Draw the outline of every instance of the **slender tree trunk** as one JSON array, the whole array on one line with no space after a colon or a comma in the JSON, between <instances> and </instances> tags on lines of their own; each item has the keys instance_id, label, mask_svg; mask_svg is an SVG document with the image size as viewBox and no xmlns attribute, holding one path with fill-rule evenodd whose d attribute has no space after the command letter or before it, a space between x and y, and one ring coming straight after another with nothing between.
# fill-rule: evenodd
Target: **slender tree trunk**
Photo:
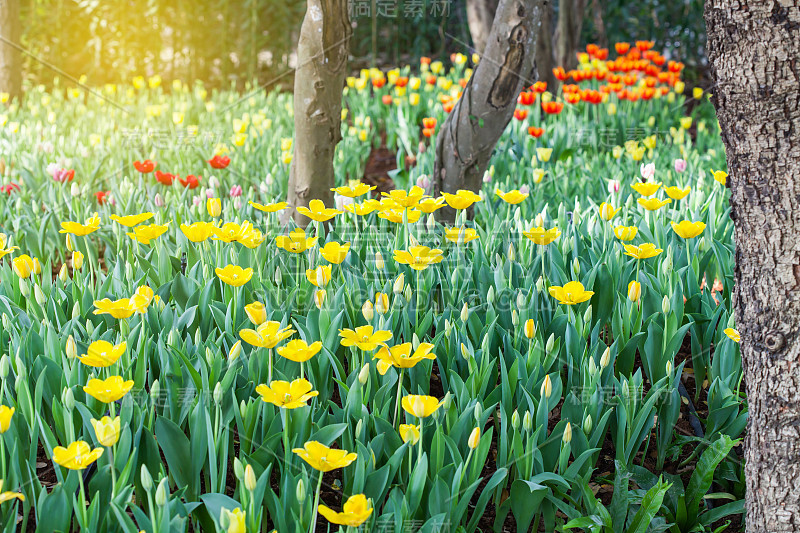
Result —
<instances>
[{"instance_id":1,"label":"slender tree trunk","mask_svg":"<svg viewBox=\"0 0 800 533\"><path fill-rule=\"evenodd\" d=\"M490 35L498 4L498 0L467 0L466 4L467 20L475 51L480 55L484 54L485 47Z\"/></svg>"},{"instance_id":2,"label":"slender tree trunk","mask_svg":"<svg viewBox=\"0 0 800 533\"><path fill-rule=\"evenodd\" d=\"M0 35L3 39L0 43L0 91L9 93L12 98L21 96L21 55L19 49L21 32L19 14L19 0L0 0Z\"/></svg>"},{"instance_id":3,"label":"slender tree trunk","mask_svg":"<svg viewBox=\"0 0 800 533\"><path fill-rule=\"evenodd\" d=\"M329 207L333 202L333 194L330 190L334 185L333 159L335 148L341 137L342 92L345 80L350 38L352 31L348 15L347 0L309 0L298 43L294 91L294 115L295 129L294 152L288 186L288 202L291 207L307 206L312 199L320 199ZM291 214L297 223L305 227L309 220L291 208Z\"/></svg>"},{"instance_id":4,"label":"slender tree trunk","mask_svg":"<svg viewBox=\"0 0 800 533\"><path fill-rule=\"evenodd\" d=\"M544 0L540 27L537 34L535 64L538 80L547 82L548 90L552 92L556 90L557 86L557 81L552 71L554 66L553 33L553 9L552 0Z\"/></svg>"},{"instance_id":5,"label":"slender tree trunk","mask_svg":"<svg viewBox=\"0 0 800 533\"><path fill-rule=\"evenodd\" d=\"M592 0L592 14L595 33L596 44L602 48L607 48L609 45L603 17L603 7L599 1L600 0Z\"/></svg>"},{"instance_id":6,"label":"slender tree trunk","mask_svg":"<svg viewBox=\"0 0 800 533\"><path fill-rule=\"evenodd\" d=\"M500 0L489 40L482 58L461 97L443 125L437 139L434 173L434 191L437 195L443 192L453 193L460 189L469 189L477 192L496 143L512 118L520 91L534 82L531 77L536 46L536 37L542 11L542 0ZM444 220L454 220L454 211L447 207L436 211Z\"/></svg>"},{"instance_id":7,"label":"slender tree trunk","mask_svg":"<svg viewBox=\"0 0 800 533\"><path fill-rule=\"evenodd\" d=\"M797 2L706 0L705 17L708 34L708 53L715 85L713 92L728 162L732 212L736 232L735 303L736 322L741 334L741 349L749 412L745 446L747 532L791 532L800 531L800 365L800 176L800 88L797 60L800 55L800 9Z\"/></svg>"},{"instance_id":8,"label":"slender tree trunk","mask_svg":"<svg viewBox=\"0 0 800 533\"><path fill-rule=\"evenodd\" d=\"M557 66L561 66L567 69L574 68L577 63L576 52L580 41L580 37L586 5L586 0L560 0L558 17L554 40L555 42L555 58Z\"/></svg>"}]
</instances>

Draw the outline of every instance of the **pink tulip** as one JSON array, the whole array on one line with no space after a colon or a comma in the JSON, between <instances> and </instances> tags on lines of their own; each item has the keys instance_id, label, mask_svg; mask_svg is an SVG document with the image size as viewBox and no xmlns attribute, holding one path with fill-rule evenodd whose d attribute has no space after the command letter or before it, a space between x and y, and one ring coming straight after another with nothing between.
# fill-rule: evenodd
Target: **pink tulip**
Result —
<instances>
[{"instance_id":1,"label":"pink tulip","mask_svg":"<svg viewBox=\"0 0 800 533\"><path fill-rule=\"evenodd\" d=\"M687 162L683 159L675 159L674 163L674 167L675 171L681 173L685 171L687 166Z\"/></svg>"}]
</instances>

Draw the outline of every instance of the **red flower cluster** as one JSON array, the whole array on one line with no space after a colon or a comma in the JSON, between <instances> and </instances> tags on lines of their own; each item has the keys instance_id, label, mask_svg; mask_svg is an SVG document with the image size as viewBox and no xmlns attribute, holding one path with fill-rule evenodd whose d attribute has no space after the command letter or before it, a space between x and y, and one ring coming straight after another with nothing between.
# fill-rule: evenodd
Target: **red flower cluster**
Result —
<instances>
[{"instance_id":1,"label":"red flower cluster","mask_svg":"<svg viewBox=\"0 0 800 533\"><path fill-rule=\"evenodd\" d=\"M200 183L199 182L200 176L191 175L187 175L185 179L178 177L179 182L186 188L193 189L198 187Z\"/></svg>"},{"instance_id":2,"label":"red flower cluster","mask_svg":"<svg viewBox=\"0 0 800 533\"><path fill-rule=\"evenodd\" d=\"M133 164L134 168L139 172L144 174L151 173L156 167L157 163L148 159L142 162L137 160Z\"/></svg>"},{"instance_id":3,"label":"red flower cluster","mask_svg":"<svg viewBox=\"0 0 800 533\"><path fill-rule=\"evenodd\" d=\"M0 191L9 195L13 192L16 191L20 191L20 187L17 183L11 182L10 183L1 187L0 186Z\"/></svg>"},{"instance_id":4,"label":"red flower cluster","mask_svg":"<svg viewBox=\"0 0 800 533\"><path fill-rule=\"evenodd\" d=\"M551 101L547 102L542 102L542 110L547 114L558 114L562 111L564 104L560 102Z\"/></svg>"},{"instance_id":5,"label":"red flower cluster","mask_svg":"<svg viewBox=\"0 0 800 533\"><path fill-rule=\"evenodd\" d=\"M424 136L430 138L435 134L435 130L437 125L437 119L433 117L427 117L423 119L423 130L422 132Z\"/></svg>"},{"instance_id":6,"label":"red flower cluster","mask_svg":"<svg viewBox=\"0 0 800 533\"><path fill-rule=\"evenodd\" d=\"M230 163L230 157L226 156L219 155L215 155L213 158L207 161L213 169L223 169L227 167Z\"/></svg>"}]
</instances>

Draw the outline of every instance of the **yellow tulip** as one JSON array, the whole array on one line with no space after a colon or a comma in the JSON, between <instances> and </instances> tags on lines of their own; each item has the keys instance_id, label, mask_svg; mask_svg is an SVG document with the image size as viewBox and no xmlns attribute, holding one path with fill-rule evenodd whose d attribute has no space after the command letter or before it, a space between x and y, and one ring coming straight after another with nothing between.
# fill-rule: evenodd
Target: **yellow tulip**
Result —
<instances>
[{"instance_id":1,"label":"yellow tulip","mask_svg":"<svg viewBox=\"0 0 800 533\"><path fill-rule=\"evenodd\" d=\"M552 148L548 148L538 147L536 150L537 158L542 162L547 162L550 160L553 150Z\"/></svg>"},{"instance_id":2,"label":"yellow tulip","mask_svg":"<svg viewBox=\"0 0 800 533\"><path fill-rule=\"evenodd\" d=\"M348 186L343 186L330 189L342 196L350 198L354 198L365 194L377 188L374 186L370 186L362 182L359 182L352 187Z\"/></svg>"},{"instance_id":3,"label":"yellow tulip","mask_svg":"<svg viewBox=\"0 0 800 533\"><path fill-rule=\"evenodd\" d=\"M117 401L127 394L133 386L134 380L125 381L121 376L111 376L104 380L94 378L90 379L86 386L82 387L85 392L99 401L105 403L109 403Z\"/></svg>"},{"instance_id":4,"label":"yellow tulip","mask_svg":"<svg viewBox=\"0 0 800 533\"><path fill-rule=\"evenodd\" d=\"M320 254L329 262L333 264L339 264L343 262L347 255L351 246L349 242L341 244L334 241L331 241L320 248ZM330 275L330 267L328 267L328 272Z\"/></svg>"},{"instance_id":5,"label":"yellow tulip","mask_svg":"<svg viewBox=\"0 0 800 533\"><path fill-rule=\"evenodd\" d=\"M724 331L725 335L729 337L732 340L737 343L740 343L740 339L741 340L739 331L733 328L726 328ZM2 409L1 407L0 410ZM1 415L1 410L0 413Z\"/></svg>"},{"instance_id":6,"label":"yellow tulip","mask_svg":"<svg viewBox=\"0 0 800 533\"><path fill-rule=\"evenodd\" d=\"M326 208L324 204L321 200L315 199L310 201L308 207L302 206L297 207L297 211L307 217L315 221L321 222L329 220L339 214L343 213L343 211L331 208Z\"/></svg>"},{"instance_id":7,"label":"yellow tulip","mask_svg":"<svg viewBox=\"0 0 800 533\"><path fill-rule=\"evenodd\" d=\"M239 266L230 264L223 268L216 268L215 270L216 274L220 279L222 281L228 285L236 287L240 287L247 283L252 278L253 272L252 268L243 269Z\"/></svg>"},{"instance_id":8,"label":"yellow tulip","mask_svg":"<svg viewBox=\"0 0 800 533\"><path fill-rule=\"evenodd\" d=\"M463 227L457 228L445 228L445 238L450 241L459 244L466 243L479 238L478 234L474 228L467 228Z\"/></svg>"},{"instance_id":9,"label":"yellow tulip","mask_svg":"<svg viewBox=\"0 0 800 533\"><path fill-rule=\"evenodd\" d=\"M431 360L436 360L436 355L431 353L435 345L428 343L421 343L412 355L412 343L405 343L391 347L383 346L373 357L378 360L377 367L380 374L384 376L388 369L392 366L403 369L411 368L424 359Z\"/></svg>"},{"instance_id":10,"label":"yellow tulip","mask_svg":"<svg viewBox=\"0 0 800 533\"><path fill-rule=\"evenodd\" d=\"M638 246L632 245L624 245L625 251L625 255L639 259L645 259L654 257L661 253L664 250L656 248L653 243L644 243Z\"/></svg>"},{"instance_id":11,"label":"yellow tulip","mask_svg":"<svg viewBox=\"0 0 800 533\"><path fill-rule=\"evenodd\" d=\"M3 405L0 408L0 434L5 433L9 429L12 417L16 408Z\"/></svg>"},{"instance_id":12,"label":"yellow tulip","mask_svg":"<svg viewBox=\"0 0 800 533\"><path fill-rule=\"evenodd\" d=\"M638 227L634 226L625 226L621 225L614 228L614 233L617 238L623 241L629 241L633 239L637 235L638 231Z\"/></svg>"},{"instance_id":13,"label":"yellow tulip","mask_svg":"<svg viewBox=\"0 0 800 533\"><path fill-rule=\"evenodd\" d=\"M418 418L425 418L436 412L443 402L432 396L420 395L407 395L402 398L401 405L406 412Z\"/></svg>"},{"instance_id":14,"label":"yellow tulip","mask_svg":"<svg viewBox=\"0 0 800 533\"><path fill-rule=\"evenodd\" d=\"M327 472L347 466L357 459L357 454L348 452L345 450L330 448L316 441L309 441L305 443L303 448L296 448L291 450L315 469L321 472Z\"/></svg>"},{"instance_id":15,"label":"yellow tulip","mask_svg":"<svg viewBox=\"0 0 800 533\"><path fill-rule=\"evenodd\" d=\"M289 342L284 346L277 348L277 353L282 357L295 362L302 363L309 360L321 350L323 342L317 341L309 345L304 340L296 339Z\"/></svg>"},{"instance_id":16,"label":"yellow tulip","mask_svg":"<svg viewBox=\"0 0 800 533\"><path fill-rule=\"evenodd\" d=\"M327 519L330 523L356 528L360 526L369 518L373 511L372 505L365 495L361 494L351 496L344 504L342 512L336 512L324 505L318 505L319 513Z\"/></svg>"},{"instance_id":17,"label":"yellow tulip","mask_svg":"<svg viewBox=\"0 0 800 533\"><path fill-rule=\"evenodd\" d=\"M310 248L313 248L317 243L318 237L306 238L306 234L304 230L297 228L290 232L289 236L277 236L275 241L278 248L281 248L293 253L301 253Z\"/></svg>"},{"instance_id":18,"label":"yellow tulip","mask_svg":"<svg viewBox=\"0 0 800 533\"><path fill-rule=\"evenodd\" d=\"M127 346L125 341L118 345L114 345L109 342L103 340L99 340L91 343L87 350L87 353L78 357L82 364L89 366L103 368L113 365L121 356L126 350Z\"/></svg>"},{"instance_id":19,"label":"yellow tulip","mask_svg":"<svg viewBox=\"0 0 800 533\"><path fill-rule=\"evenodd\" d=\"M220 216L222 207L220 198L208 198L206 204L207 213L212 217L215 218Z\"/></svg>"},{"instance_id":20,"label":"yellow tulip","mask_svg":"<svg viewBox=\"0 0 800 533\"><path fill-rule=\"evenodd\" d=\"M452 208L458 210L462 210L467 209L475 203L483 200L480 196L472 191L468 190L459 189L455 194L445 193L442 194L447 204Z\"/></svg>"},{"instance_id":21,"label":"yellow tulip","mask_svg":"<svg viewBox=\"0 0 800 533\"><path fill-rule=\"evenodd\" d=\"M401 424L399 427L399 433L404 443L409 443L410 441L411 445L416 445L419 440L420 436L419 426L412 424Z\"/></svg>"},{"instance_id":22,"label":"yellow tulip","mask_svg":"<svg viewBox=\"0 0 800 533\"><path fill-rule=\"evenodd\" d=\"M669 197L674 200L680 200L686 197L690 192L690 188L688 185L686 188L682 189L676 186L672 186L670 187L665 187L664 190Z\"/></svg>"},{"instance_id":23,"label":"yellow tulip","mask_svg":"<svg viewBox=\"0 0 800 533\"><path fill-rule=\"evenodd\" d=\"M402 250L395 250L394 254L394 258L396 262L410 266L413 269L418 271L425 270L429 265L438 263L442 261L442 250L438 249L431 249L426 246L411 246L408 251Z\"/></svg>"},{"instance_id":24,"label":"yellow tulip","mask_svg":"<svg viewBox=\"0 0 800 533\"><path fill-rule=\"evenodd\" d=\"M54 463L71 470L83 470L96 461L104 452L103 448L97 448L91 449L88 443L81 441L75 441L66 448L58 446L53 450L52 459Z\"/></svg>"},{"instance_id":25,"label":"yellow tulip","mask_svg":"<svg viewBox=\"0 0 800 533\"><path fill-rule=\"evenodd\" d=\"M644 183L638 182L630 185L636 192L645 197L649 197L656 193L659 188L661 187L661 183L648 182Z\"/></svg>"},{"instance_id":26,"label":"yellow tulip","mask_svg":"<svg viewBox=\"0 0 800 533\"><path fill-rule=\"evenodd\" d=\"M636 302L639 300L641 293L641 284L636 281L631 281L628 286L628 291L627 295L631 302Z\"/></svg>"},{"instance_id":27,"label":"yellow tulip","mask_svg":"<svg viewBox=\"0 0 800 533\"><path fill-rule=\"evenodd\" d=\"M671 222L671 226L676 234L685 239L690 239L702 234L705 229L706 225L703 221L693 222L688 220L684 220L679 223Z\"/></svg>"},{"instance_id":28,"label":"yellow tulip","mask_svg":"<svg viewBox=\"0 0 800 533\"><path fill-rule=\"evenodd\" d=\"M79 251L74 251L72 255L72 261L73 269L80 271L84 263L84 255Z\"/></svg>"},{"instance_id":29,"label":"yellow tulip","mask_svg":"<svg viewBox=\"0 0 800 533\"><path fill-rule=\"evenodd\" d=\"M671 203L671 199L660 200L657 198L649 198L645 199L640 197L637 201L639 205L650 211L655 211L668 204Z\"/></svg>"},{"instance_id":30,"label":"yellow tulip","mask_svg":"<svg viewBox=\"0 0 800 533\"><path fill-rule=\"evenodd\" d=\"M123 216L119 216L114 214L110 215L111 219L121 225L127 227L133 227L153 217L155 215L150 212L146 212L140 214Z\"/></svg>"},{"instance_id":31,"label":"yellow tulip","mask_svg":"<svg viewBox=\"0 0 800 533\"><path fill-rule=\"evenodd\" d=\"M285 202L279 202L268 204L260 204L249 200L249 205L260 211L270 213L277 212L284 209L289 205Z\"/></svg>"},{"instance_id":32,"label":"yellow tulip","mask_svg":"<svg viewBox=\"0 0 800 533\"><path fill-rule=\"evenodd\" d=\"M290 383L286 381L272 381L269 386L262 383L256 387L256 392L261 395L263 402L270 403L280 408L293 409L306 406L309 399L318 396L318 391L314 391L311 383L305 379L296 379Z\"/></svg>"},{"instance_id":33,"label":"yellow tulip","mask_svg":"<svg viewBox=\"0 0 800 533\"><path fill-rule=\"evenodd\" d=\"M239 332L241 338L250 345L269 349L274 347L280 342L295 333L295 330L288 326L281 328L280 323L275 321L268 321L259 325L256 330L248 329L244 329Z\"/></svg>"},{"instance_id":34,"label":"yellow tulip","mask_svg":"<svg viewBox=\"0 0 800 533\"><path fill-rule=\"evenodd\" d=\"M418 186L413 186L408 192L401 190L393 190L389 192L383 192L382 195L391 200L398 205L406 209L415 206L426 196L423 189Z\"/></svg>"},{"instance_id":35,"label":"yellow tulip","mask_svg":"<svg viewBox=\"0 0 800 533\"><path fill-rule=\"evenodd\" d=\"M117 319L123 319L132 316L135 310L132 306L129 298L120 299L113 301L107 298L93 302L96 309L94 312L95 315L108 314Z\"/></svg>"},{"instance_id":36,"label":"yellow tulip","mask_svg":"<svg viewBox=\"0 0 800 533\"><path fill-rule=\"evenodd\" d=\"M37 258L35 259L25 254L13 259L12 264L12 269L17 276L24 279L29 278L33 273L37 274L41 271L41 267Z\"/></svg>"},{"instance_id":37,"label":"yellow tulip","mask_svg":"<svg viewBox=\"0 0 800 533\"><path fill-rule=\"evenodd\" d=\"M384 330L374 331L373 326L367 325L354 328L356 330L344 329L340 329L341 345L346 347L355 346L362 350L367 351L373 350L387 341L392 338L392 332Z\"/></svg>"},{"instance_id":38,"label":"yellow tulip","mask_svg":"<svg viewBox=\"0 0 800 533\"><path fill-rule=\"evenodd\" d=\"M587 291L581 283L577 281L570 281L562 287L560 286L553 286L549 288L550 295L559 301L559 303L566 305L575 305L586 301L590 299L594 293L593 291Z\"/></svg>"},{"instance_id":39,"label":"yellow tulip","mask_svg":"<svg viewBox=\"0 0 800 533\"><path fill-rule=\"evenodd\" d=\"M445 199L443 196L438 198L427 198L420 201L417 205L418 209L422 212L426 214L432 213L441 208L445 206Z\"/></svg>"},{"instance_id":40,"label":"yellow tulip","mask_svg":"<svg viewBox=\"0 0 800 533\"><path fill-rule=\"evenodd\" d=\"M614 209L613 205L603 202L598 208L599 213L601 218L606 221L610 221L621 209L621 208Z\"/></svg>"},{"instance_id":41,"label":"yellow tulip","mask_svg":"<svg viewBox=\"0 0 800 533\"><path fill-rule=\"evenodd\" d=\"M0 479L0 504L4 503L13 499L18 499L21 501L25 501L25 498L23 494L18 492L7 491L3 492L2 490L3 486L3 481L4 480Z\"/></svg>"},{"instance_id":42,"label":"yellow tulip","mask_svg":"<svg viewBox=\"0 0 800 533\"><path fill-rule=\"evenodd\" d=\"M505 193L498 188L495 190L495 194L501 198L505 202L509 204L515 205L520 203L526 199L530 194L524 194L517 190L513 190Z\"/></svg>"},{"instance_id":43,"label":"yellow tulip","mask_svg":"<svg viewBox=\"0 0 800 533\"><path fill-rule=\"evenodd\" d=\"M263 303L256 301L244 307L246 313L249 319L256 327L262 324L267 320L267 316L266 309Z\"/></svg>"},{"instance_id":44,"label":"yellow tulip","mask_svg":"<svg viewBox=\"0 0 800 533\"><path fill-rule=\"evenodd\" d=\"M99 420L91 419L91 423L94 429L98 441L102 446L109 447L113 446L119 439L120 433L120 417L118 416L112 419L110 416L105 416Z\"/></svg>"},{"instance_id":45,"label":"yellow tulip","mask_svg":"<svg viewBox=\"0 0 800 533\"><path fill-rule=\"evenodd\" d=\"M161 225L157 224L144 225L137 226L133 228L133 232L126 233L127 236L136 241L142 244L149 245L151 240L155 239L166 232L168 228L169 223Z\"/></svg>"},{"instance_id":46,"label":"yellow tulip","mask_svg":"<svg viewBox=\"0 0 800 533\"><path fill-rule=\"evenodd\" d=\"M214 234L215 226L208 222L204 222L196 222L190 225L182 224L180 225L180 229L189 241L196 243L205 241Z\"/></svg>"},{"instance_id":47,"label":"yellow tulip","mask_svg":"<svg viewBox=\"0 0 800 533\"><path fill-rule=\"evenodd\" d=\"M91 217L86 220L84 225L77 222L73 222L69 221L60 223L62 228L59 232L62 233L73 234L77 236L84 236L92 233L98 229L101 221L97 213L96 213Z\"/></svg>"},{"instance_id":48,"label":"yellow tulip","mask_svg":"<svg viewBox=\"0 0 800 533\"><path fill-rule=\"evenodd\" d=\"M717 171L712 170L712 174L715 181L716 181L722 185L725 186L727 181L728 173L724 171L720 170L715 170Z\"/></svg>"},{"instance_id":49,"label":"yellow tulip","mask_svg":"<svg viewBox=\"0 0 800 533\"><path fill-rule=\"evenodd\" d=\"M527 231L523 231L523 235L532 241L536 244L544 246L549 244L559 237L561 233L558 228L553 228L546 230L542 227L535 227Z\"/></svg>"}]
</instances>

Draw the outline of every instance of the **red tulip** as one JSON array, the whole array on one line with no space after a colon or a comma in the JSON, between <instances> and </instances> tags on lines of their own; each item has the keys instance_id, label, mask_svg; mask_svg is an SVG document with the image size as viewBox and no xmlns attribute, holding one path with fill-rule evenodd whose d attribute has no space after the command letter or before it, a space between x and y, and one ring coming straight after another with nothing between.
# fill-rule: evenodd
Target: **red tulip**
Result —
<instances>
[{"instance_id":1,"label":"red tulip","mask_svg":"<svg viewBox=\"0 0 800 533\"><path fill-rule=\"evenodd\" d=\"M103 205L104 204L111 193L110 191L99 191L94 193L95 196L99 205Z\"/></svg>"},{"instance_id":2,"label":"red tulip","mask_svg":"<svg viewBox=\"0 0 800 533\"><path fill-rule=\"evenodd\" d=\"M544 129L539 127L532 126L528 128L528 132L532 137L537 138L541 137L544 133Z\"/></svg>"},{"instance_id":3,"label":"red tulip","mask_svg":"<svg viewBox=\"0 0 800 533\"><path fill-rule=\"evenodd\" d=\"M528 111L524 109L516 109L514 112L514 118L521 121L526 119L528 115Z\"/></svg>"},{"instance_id":4,"label":"red tulip","mask_svg":"<svg viewBox=\"0 0 800 533\"><path fill-rule=\"evenodd\" d=\"M423 127L426 129L435 129L437 125L437 119L433 117L425 117L427 118L423 118Z\"/></svg>"},{"instance_id":5,"label":"red tulip","mask_svg":"<svg viewBox=\"0 0 800 533\"><path fill-rule=\"evenodd\" d=\"M156 166L156 162L155 162L148 159L142 162L137 160L133 164L134 168L141 173L145 174L150 173L154 170Z\"/></svg>"},{"instance_id":6,"label":"red tulip","mask_svg":"<svg viewBox=\"0 0 800 533\"><path fill-rule=\"evenodd\" d=\"M157 181L164 185L170 186L177 177L177 175L160 171L156 171L155 174Z\"/></svg>"},{"instance_id":7,"label":"red tulip","mask_svg":"<svg viewBox=\"0 0 800 533\"><path fill-rule=\"evenodd\" d=\"M200 184L199 182L200 176L191 175L187 175L185 179L182 178L178 178L180 183L186 188L193 189L197 188Z\"/></svg>"},{"instance_id":8,"label":"red tulip","mask_svg":"<svg viewBox=\"0 0 800 533\"><path fill-rule=\"evenodd\" d=\"M384 96L383 94L382 100L383 104L387 105L391 105L392 103L392 99L391 95L387 94L385 94Z\"/></svg>"},{"instance_id":9,"label":"red tulip","mask_svg":"<svg viewBox=\"0 0 800 533\"><path fill-rule=\"evenodd\" d=\"M227 167L230 163L230 157L226 156L219 155L215 155L212 159L208 160L208 162L213 168L218 169L223 169Z\"/></svg>"},{"instance_id":10,"label":"red tulip","mask_svg":"<svg viewBox=\"0 0 800 533\"><path fill-rule=\"evenodd\" d=\"M21 190L20 189L20 187L17 183L11 182L10 183L4 186L0 187L0 192L6 193L6 194L10 195L12 192Z\"/></svg>"}]
</instances>

